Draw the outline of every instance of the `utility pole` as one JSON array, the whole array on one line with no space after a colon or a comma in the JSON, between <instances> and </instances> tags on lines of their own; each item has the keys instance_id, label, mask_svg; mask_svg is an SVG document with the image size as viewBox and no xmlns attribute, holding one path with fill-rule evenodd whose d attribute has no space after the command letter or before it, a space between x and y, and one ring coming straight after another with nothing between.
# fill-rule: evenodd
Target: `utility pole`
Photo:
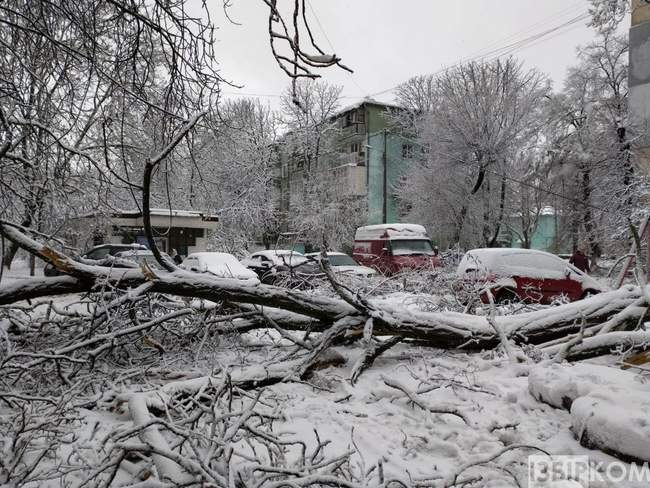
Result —
<instances>
[{"instance_id":1,"label":"utility pole","mask_svg":"<svg viewBox=\"0 0 650 488\"><path fill-rule=\"evenodd\" d=\"M383 131L384 144L383 153L383 198L382 217L382 221L384 224L387 223L387 189L388 185L387 170L387 131L385 128Z\"/></svg>"}]
</instances>

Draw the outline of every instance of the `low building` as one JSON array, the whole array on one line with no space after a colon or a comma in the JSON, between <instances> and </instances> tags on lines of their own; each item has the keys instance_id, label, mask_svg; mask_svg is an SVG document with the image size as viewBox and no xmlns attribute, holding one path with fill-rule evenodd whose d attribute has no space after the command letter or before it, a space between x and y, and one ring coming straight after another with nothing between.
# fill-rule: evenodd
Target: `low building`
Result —
<instances>
[{"instance_id":1,"label":"low building","mask_svg":"<svg viewBox=\"0 0 650 488\"><path fill-rule=\"evenodd\" d=\"M186 256L191 253L206 251L208 232L217 228L218 224L217 216L194 210L160 209L151 209L151 221L156 243L163 252L171 253L173 249L182 256ZM106 214L89 214L72 220L68 234L73 245L83 249L103 243L138 243L149 245L144 230L142 212L138 210L120 210Z\"/></svg>"},{"instance_id":2,"label":"low building","mask_svg":"<svg viewBox=\"0 0 650 488\"><path fill-rule=\"evenodd\" d=\"M521 214L513 214L504 225L499 235L498 244L502 247L525 248L550 252L560 254L565 254L571 251L570 243L563 239L560 230L565 223L553 207L545 206L538 213L533 211L527 219L522 219ZM529 228L524 233L524 221Z\"/></svg>"}]
</instances>

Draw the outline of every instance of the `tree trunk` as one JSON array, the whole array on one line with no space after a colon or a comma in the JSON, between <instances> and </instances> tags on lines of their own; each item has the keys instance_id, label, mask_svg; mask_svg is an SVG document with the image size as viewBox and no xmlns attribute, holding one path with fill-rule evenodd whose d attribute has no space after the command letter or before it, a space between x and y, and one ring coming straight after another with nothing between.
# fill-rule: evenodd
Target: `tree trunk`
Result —
<instances>
[{"instance_id":1,"label":"tree trunk","mask_svg":"<svg viewBox=\"0 0 650 488\"><path fill-rule=\"evenodd\" d=\"M617 129L617 133L619 148L619 159L623 167L623 181L624 191L628 192L628 196L625 200L625 204L628 208L632 206L633 200L631 186L634 174L634 170L631 159L630 149L630 144L626 136L626 128L620 125Z\"/></svg>"},{"instance_id":2,"label":"tree trunk","mask_svg":"<svg viewBox=\"0 0 650 488\"><path fill-rule=\"evenodd\" d=\"M591 171L587 168L583 168L582 175L582 196L584 204L583 217L583 224L587 238L589 247L589 251L593 262L596 263L601 254L601 248L595 234L595 224L592 211L590 204L592 191L591 186Z\"/></svg>"},{"instance_id":3,"label":"tree trunk","mask_svg":"<svg viewBox=\"0 0 650 488\"><path fill-rule=\"evenodd\" d=\"M503 175L501 182L500 191L499 214L494 233L492 238L489 243L489 247L494 247L497 242L499 235L505 212L506 183L506 179Z\"/></svg>"}]
</instances>

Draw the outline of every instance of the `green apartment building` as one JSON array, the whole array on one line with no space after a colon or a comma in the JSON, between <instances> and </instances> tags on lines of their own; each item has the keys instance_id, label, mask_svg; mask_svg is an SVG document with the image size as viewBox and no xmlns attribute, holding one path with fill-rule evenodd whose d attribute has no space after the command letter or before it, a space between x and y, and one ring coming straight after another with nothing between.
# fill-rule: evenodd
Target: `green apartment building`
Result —
<instances>
[{"instance_id":1,"label":"green apartment building","mask_svg":"<svg viewBox=\"0 0 650 488\"><path fill-rule=\"evenodd\" d=\"M365 100L340 111L331 119L333 144L334 149L319 156L316 168L312 167L308 171L320 171L325 179L336 181L343 198L354 199L366 210L366 224L390 223L399 222L398 205L393 191L414 157L413 145L406 139L390 131L388 114L392 111L401 110L396 106L382 103L372 100ZM292 212L299 201L298 195L302 188L301 183L305 169L305 162L301 154L287 150L280 141L278 145L278 176L276 183L281 214L287 216ZM286 218L283 231L291 231L286 224Z\"/></svg>"}]
</instances>

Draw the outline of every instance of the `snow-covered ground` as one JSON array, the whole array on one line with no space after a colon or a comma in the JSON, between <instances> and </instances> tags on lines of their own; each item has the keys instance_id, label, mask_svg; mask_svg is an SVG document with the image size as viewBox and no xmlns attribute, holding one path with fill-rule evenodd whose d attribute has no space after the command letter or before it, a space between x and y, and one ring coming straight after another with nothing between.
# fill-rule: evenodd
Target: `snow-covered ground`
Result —
<instances>
[{"instance_id":1,"label":"snow-covered ground","mask_svg":"<svg viewBox=\"0 0 650 488\"><path fill-rule=\"evenodd\" d=\"M528 456L545 453L553 455L585 455L602 469L618 459L599 449L641 460L650 460L650 398L649 373L641 369L620 370L614 356L573 365L544 363L513 364L496 351L469 354L401 344L381 355L353 386L348 379L362 348L357 345L333 348L345 359L317 370L304 382L288 381L263 388L259 401L264 405L273 405L275 431L286 439L302 441L310 452L319 442L327 444L323 451L332 458L352 451L349 470L365 474L369 485L377 484L377 472L381 470L385 479L397 479L410 486L452 486L454 480L478 487L527 486ZM165 352L157 366L113 371L114 381L97 383L95 398L76 398L75 419L66 432L75 434L59 447L58 457L69 457L71 465L98 463L107 440L134 427L127 399L140 390L153 392L178 379L211 376L221 382L226 372L234 379L254 373L258 379L281 370L287 373L293 364L282 359L294 347L274 331L259 330L239 336L216 337L188 349ZM441 299L403 292L396 292L375 301L416 310L439 308ZM123 464L111 487L126 483L137 469L132 460ZM624 481L613 484L594 482L591 487L647 488L647 482ZM83 471L73 471L62 479L76 487L84 480ZM588 426L594 450L581 447L579 440ZM234 446L245 454L253 447L242 439ZM73 295L56 299L63 308L77 299ZM20 265L3 279L22 279Z\"/></svg>"},{"instance_id":2,"label":"snow-covered ground","mask_svg":"<svg viewBox=\"0 0 650 488\"><path fill-rule=\"evenodd\" d=\"M431 480L433 486L442 486L457 474L460 479L476 479L474 486L504 487L527 486L527 456L544 452L555 455L586 455L595 463L605 466L618 459L601 452L582 447L575 436L576 421L559 399L557 408L549 404L556 395L578 398L593 391L611 398L637 384L636 397L650 398L650 388L644 376L610 366L583 363L576 365L514 365L493 353L475 354L454 353L402 344L386 353L352 386L348 380L360 349L356 347L335 348L346 360L345 364L318 369L305 383L287 382L264 388L260 401L272 403L280 416L274 428L286 438L303 441L309 450L314 448L318 437L321 442L329 441L325 452L333 457L353 450L352 460L362 472L380 464L386 478L397 478L409 482ZM160 377L175 378L174 370L190 378L213 374L216 379L228 370L234 379L244 372L254 371L260 376L277 368L277 360L290 346L273 332L258 331L237 338L229 337L200 351L186 351L165 357L161 369L153 370L146 384L124 382L113 387L124 396L130 392L156 389L167 382ZM92 445L98 450L101 439L132 426L127 406L100 402L94 409L81 409L76 446L82 452ZM617 426L622 434L628 433L639 420L617 417ZM594 484L590 486L637 488L649 485L635 482L614 484ZM458 411L465 420L456 415L430 412L441 408ZM578 394L570 381L580 378L585 387ZM414 404L395 384L415 394L418 402ZM548 385L544 395L538 395L539 382ZM617 409L602 410L601 415L617 415ZM640 450L648 447L647 437L638 444ZM122 471L117 480L127 480L127 473ZM624 408L635 409L637 404L625 404ZM251 449L242 441L238 448ZM491 456L503 451L501 455L490 461ZM551 381L563 377L566 381ZM572 391L569 395L562 388Z\"/></svg>"},{"instance_id":3,"label":"snow-covered ground","mask_svg":"<svg viewBox=\"0 0 650 488\"><path fill-rule=\"evenodd\" d=\"M28 260L20 258L14 260L10 269L2 268L2 283L29 278L30 276L30 265ZM35 266L35 271L34 276L43 276L43 263L39 260L37 260Z\"/></svg>"}]
</instances>

